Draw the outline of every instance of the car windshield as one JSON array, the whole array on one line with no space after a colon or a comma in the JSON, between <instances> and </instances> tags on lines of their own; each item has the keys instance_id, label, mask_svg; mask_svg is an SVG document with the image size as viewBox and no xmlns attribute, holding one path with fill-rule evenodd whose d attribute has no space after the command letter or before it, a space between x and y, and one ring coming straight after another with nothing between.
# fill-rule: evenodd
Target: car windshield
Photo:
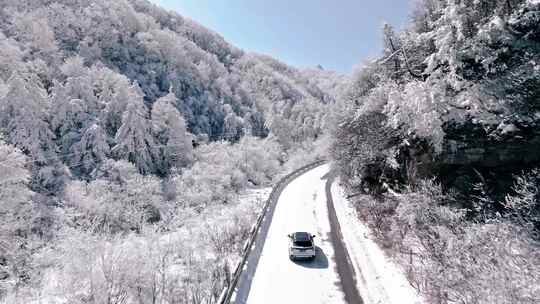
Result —
<instances>
[{"instance_id":1,"label":"car windshield","mask_svg":"<svg viewBox=\"0 0 540 304\"><path fill-rule=\"evenodd\" d=\"M305 241L295 241L293 242L294 246L303 247L310 247L312 246L312 242L309 240Z\"/></svg>"}]
</instances>

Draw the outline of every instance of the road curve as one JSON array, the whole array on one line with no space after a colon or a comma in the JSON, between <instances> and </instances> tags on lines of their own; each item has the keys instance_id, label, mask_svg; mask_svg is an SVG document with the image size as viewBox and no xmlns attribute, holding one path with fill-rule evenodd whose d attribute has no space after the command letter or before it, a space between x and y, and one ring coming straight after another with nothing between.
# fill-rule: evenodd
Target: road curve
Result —
<instances>
[{"instance_id":1,"label":"road curve","mask_svg":"<svg viewBox=\"0 0 540 304\"><path fill-rule=\"evenodd\" d=\"M323 179L329 171L329 165L323 165L307 172L291 182L283 190L274 209L269 211L271 215L266 218L261 227L259 238L264 240L255 243L239 283L233 302L242 304L247 303L260 304L273 303L346 303L350 304L363 303L355 289L351 291L350 286L355 286L353 272L342 269L350 266L346 258L346 249L332 242L341 242L339 234L334 231L337 220L330 224L326 188L327 181ZM288 244L287 234L295 231L308 231L316 235L317 257L313 262L293 262L289 260L287 248Z\"/></svg>"}]
</instances>

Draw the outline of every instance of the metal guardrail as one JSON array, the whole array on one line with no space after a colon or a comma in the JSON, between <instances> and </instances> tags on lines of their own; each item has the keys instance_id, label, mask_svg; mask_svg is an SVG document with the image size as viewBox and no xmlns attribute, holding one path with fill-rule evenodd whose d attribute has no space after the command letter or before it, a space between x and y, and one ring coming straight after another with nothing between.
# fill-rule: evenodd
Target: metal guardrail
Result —
<instances>
[{"instance_id":1,"label":"metal guardrail","mask_svg":"<svg viewBox=\"0 0 540 304\"><path fill-rule=\"evenodd\" d=\"M241 261L239 261L231 278L229 285L225 286L217 302L219 304L230 304L237 285L245 264L251 252L251 248L255 240L264 218L274 202L276 202L284 188L293 180L297 177L308 171L325 163L327 160L320 160L297 169L279 180L272 190L269 196L265 202L256 222L251 228L250 235L244 244Z\"/></svg>"}]
</instances>

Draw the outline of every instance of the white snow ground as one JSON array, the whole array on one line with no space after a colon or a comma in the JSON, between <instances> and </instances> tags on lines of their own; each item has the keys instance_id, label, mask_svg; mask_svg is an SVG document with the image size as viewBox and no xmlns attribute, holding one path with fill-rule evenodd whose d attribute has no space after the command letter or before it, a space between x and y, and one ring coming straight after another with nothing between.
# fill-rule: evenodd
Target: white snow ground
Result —
<instances>
[{"instance_id":1,"label":"white snow ground","mask_svg":"<svg viewBox=\"0 0 540 304\"><path fill-rule=\"evenodd\" d=\"M339 279L334 262L334 254L332 245L329 238L330 226L326 202L325 189L326 180L320 180L329 170L329 166L325 165L308 172L291 182L284 190L280 196L253 280L247 302L251 304L304 303L316 304L321 303L345 303L343 292L339 289ZM296 231L307 231L316 235L315 243L319 248L315 262L294 262L289 260L288 253L288 239L286 235Z\"/></svg>"},{"instance_id":2,"label":"white snow ground","mask_svg":"<svg viewBox=\"0 0 540 304\"><path fill-rule=\"evenodd\" d=\"M416 304L424 303L424 300L408 282L403 272L385 256L384 252L379 247L371 238L370 230L359 219L354 208L346 198L338 182L334 182L331 189L334 205L345 244L353 265L356 276L357 286L365 304L409 304L407 303Z\"/></svg>"}]
</instances>

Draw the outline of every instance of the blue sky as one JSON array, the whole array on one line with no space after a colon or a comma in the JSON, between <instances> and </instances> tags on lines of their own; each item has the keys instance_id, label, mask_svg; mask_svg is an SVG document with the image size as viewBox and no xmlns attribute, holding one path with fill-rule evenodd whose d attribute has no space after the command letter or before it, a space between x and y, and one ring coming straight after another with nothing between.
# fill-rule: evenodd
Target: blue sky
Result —
<instances>
[{"instance_id":1,"label":"blue sky","mask_svg":"<svg viewBox=\"0 0 540 304\"><path fill-rule=\"evenodd\" d=\"M161 6L191 18L222 35L225 39L234 45L247 51L253 51L270 55L287 63L299 67L313 67L320 63L325 69L343 72L349 72L364 59L379 55L381 48L381 30L383 22L387 22L399 28L406 24L410 11L410 0L234 0L151 0Z\"/></svg>"}]
</instances>

